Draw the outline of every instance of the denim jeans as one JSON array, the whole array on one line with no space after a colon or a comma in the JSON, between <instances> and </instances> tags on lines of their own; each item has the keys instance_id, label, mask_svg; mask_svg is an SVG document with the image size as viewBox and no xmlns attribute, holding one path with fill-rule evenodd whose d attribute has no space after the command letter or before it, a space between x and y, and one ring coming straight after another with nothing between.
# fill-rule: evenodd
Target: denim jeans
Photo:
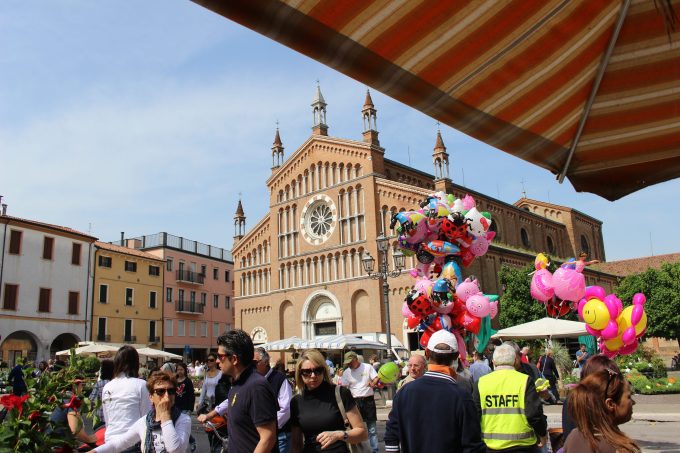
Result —
<instances>
[{"instance_id":1,"label":"denim jeans","mask_svg":"<svg viewBox=\"0 0 680 453\"><path fill-rule=\"evenodd\" d=\"M366 423L368 431L368 437L369 443L374 453L379 453L378 437L377 436L376 421L368 421Z\"/></svg>"},{"instance_id":2,"label":"denim jeans","mask_svg":"<svg viewBox=\"0 0 680 453\"><path fill-rule=\"evenodd\" d=\"M279 432L277 436L278 442L278 449L279 453L290 453L291 437L291 432L289 431L287 432Z\"/></svg>"}]
</instances>

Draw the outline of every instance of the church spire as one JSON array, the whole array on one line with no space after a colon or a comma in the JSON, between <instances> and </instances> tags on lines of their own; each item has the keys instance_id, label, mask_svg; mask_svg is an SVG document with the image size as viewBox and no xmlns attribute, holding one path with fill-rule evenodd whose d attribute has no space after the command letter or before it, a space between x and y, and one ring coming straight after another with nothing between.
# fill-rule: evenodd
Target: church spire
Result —
<instances>
[{"instance_id":1,"label":"church spire","mask_svg":"<svg viewBox=\"0 0 680 453\"><path fill-rule=\"evenodd\" d=\"M445 145L444 144L438 124L437 135L432 157L433 157L435 183L441 180L445 183L450 182L449 173L449 156Z\"/></svg>"},{"instance_id":2,"label":"church spire","mask_svg":"<svg viewBox=\"0 0 680 453\"><path fill-rule=\"evenodd\" d=\"M311 105L313 110L313 121L312 131L313 135L322 135L327 136L328 127L326 123L326 103L321 92L319 83L317 80L317 88L315 97Z\"/></svg>"},{"instance_id":3,"label":"church spire","mask_svg":"<svg viewBox=\"0 0 680 453\"><path fill-rule=\"evenodd\" d=\"M238 241L245 235L246 217L243 208L241 199L239 193L239 199L236 211L234 217L234 244Z\"/></svg>"},{"instance_id":4,"label":"church spire","mask_svg":"<svg viewBox=\"0 0 680 453\"><path fill-rule=\"evenodd\" d=\"M373 145L379 146L377 123L377 113L370 95L370 92L367 88L365 100L362 110L363 130L363 141Z\"/></svg>"},{"instance_id":5,"label":"church spire","mask_svg":"<svg viewBox=\"0 0 680 453\"><path fill-rule=\"evenodd\" d=\"M284 158L284 149L279 133L278 121L274 140L272 148L272 171L278 168L283 164Z\"/></svg>"}]
</instances>

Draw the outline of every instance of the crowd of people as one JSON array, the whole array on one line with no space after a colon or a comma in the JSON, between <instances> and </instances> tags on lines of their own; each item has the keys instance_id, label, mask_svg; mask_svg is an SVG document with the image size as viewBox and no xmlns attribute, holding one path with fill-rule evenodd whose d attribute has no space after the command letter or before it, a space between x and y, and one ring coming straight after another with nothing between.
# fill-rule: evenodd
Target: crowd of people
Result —
<instances>
[{"instance_id":1,"label":"crowd of people","mask_svg":"<svg viewBox=\"0 0 680 453\"><path fill-rule=\"evenodd\" d=\"M148 379L141 379L139 353L131 346L120 347L113 360L102 360L98 380L88 396L92 402L100 401L94 432L105 427L104 443L95 447L97 436L86 429L76 400L83 397L83 377L77 377L61 405L51 414L55 436L67 429L82 443L91 444L94 452L157 453L188 452L195 441L191 434L192 418L213 424L208 435L211 453L222 452L223 438L228 438L230 453L271 452L291 453L379 451L376 427L377 415L375 393L381 384L377 373L381 362L374 357L364 364L356 351L348 351L336 366L318 350L306 350L298 357L292 379L279 369L272 368L270 355L264 348L255 348L250 337L242 330L232 330L218 338L217 352L209 354L205 364L168 363L148 370ZM530 349L509 341L494 347L491 360L474 351L469 367L463 367L455 336L442 329L431 336L423 355L413 354L404 366L405 376L397 385L384 436L385 452L547 452L549 441L543 404L560 402L554 383L559 377L552 350L547 349L534 365L529 357ZM631 419L633 403L630 386L613 360L603 355L589 355L582 346L575 359L581 380L563 405L564 452L637 452L640 447L617 427ZM13 390L18 395L26 392L22 365L11 370ZM46 362L35 369L34 378L65 364ZM192 377L201 377L200 396L196 399Z\"/></svg>"}]
</instances>

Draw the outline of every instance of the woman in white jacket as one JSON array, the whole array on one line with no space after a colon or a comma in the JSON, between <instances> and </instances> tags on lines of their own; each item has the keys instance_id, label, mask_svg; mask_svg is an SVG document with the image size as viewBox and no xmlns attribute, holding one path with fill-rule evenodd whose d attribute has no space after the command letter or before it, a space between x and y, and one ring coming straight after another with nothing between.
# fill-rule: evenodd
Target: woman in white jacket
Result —
<instances>
[{"instance_id":1,"label":"woman in white jacket","mask_svg":"<svg viewBox=\"0 0 680 453\"><path fill-rule=\"evenodd\" d=\"M113 379L105 385L102 391L102 403L104 418L106 425L105 442L108 443L117 437L126 434L134 423L149 412L152 408L146 381L138 378L139 364L139 356L136 350L132 346L124 345L118 351L114 359ZM129 449L120 452L123 453L132 453L140 451L139 446L132 445Z\"/></svg>"},{"instance_id":2,"label":"woman in white jacket","mask_svg":"<svg viewBox=\"0 0 680 453\"><path fill-rule=\"evenodd\" d=\"M185 453L189 444L191 425L191 418L174 406L176 391L176 377L164 372L156 372L149 379L146 386L150 395L149 399L153 406L147 414L138 419L124 435L118 436L92 451L99 453L115 453L124 451L139 442L142 453L164 452L171 453Z\"/></svg>"}]
</instances>

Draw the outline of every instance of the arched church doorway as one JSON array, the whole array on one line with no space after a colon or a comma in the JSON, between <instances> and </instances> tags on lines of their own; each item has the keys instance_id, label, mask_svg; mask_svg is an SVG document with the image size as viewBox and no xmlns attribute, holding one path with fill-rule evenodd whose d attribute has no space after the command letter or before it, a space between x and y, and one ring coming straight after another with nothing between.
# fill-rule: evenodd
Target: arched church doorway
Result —
<instances>
[{"instance_id":1,"label":"arched church doorway","mask_svg":"<svg viewBox=\"0 0 680 453\"><path fill-rule=\"evenodd\" d=\"M50 346L50 356L54 356L57 352L77 347L79 342L79 338L73 334L69 333L64 333L57 336L52 342Z\"/></svg>"},{"instance_id":2,"label":"arched church doorway","mask_svg":"<svg viewBox=\"0 0 680 453\"><path fill-rule=\"evenodd\" d=\"M318 337L342 334L342 319L339 302L332 293L325 291L318 291L309 296L306 302L303 311L303 337L307 339L313 339Z\"/></svg>"}]
</instances>

